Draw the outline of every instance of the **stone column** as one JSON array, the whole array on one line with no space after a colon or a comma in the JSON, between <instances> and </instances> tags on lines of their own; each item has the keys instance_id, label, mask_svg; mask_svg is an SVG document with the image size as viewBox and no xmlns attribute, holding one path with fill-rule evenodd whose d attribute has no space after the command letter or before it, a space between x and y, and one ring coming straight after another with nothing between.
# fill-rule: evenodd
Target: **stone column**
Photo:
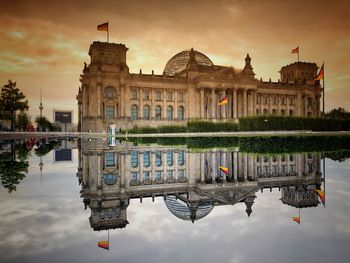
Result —
<instances>
[{"instance_id":1,"label":"stone column","mask_svg":"<svg viewBox=\"0 0 350 263\"><path fill-rule=\"evenodd\" d=\"M268 113L271 114L272 112L272 98L271 94L268 94Z\"/></svg>"},{"instance_id":2,"label":"stone column","mask_svg":"<svg viewBox=\"0 0 350 263\"><path fill-rule=\"evenodd\" d=\"M256 114L256 105L257 95L256 91L253 91L252 94L252 112L253 110L252 115L255 116Z\"/></svg>"},{"instance_id":3,"label":"stone column","mask_svg":"<svg viewBox=\"0 0 350 263\"><path fill-rule=\"evenodd\" d=\"M101 109L102 105L101 100L101 84L97 84L97 117L101 117Z\"/></svg>"},{"instance_id":4,"label":"stone column","mask_svg":"<svg viewBox=\"0 0 350 263\"><path fill-rule=\"evenodd\" d=\"M292 99L292 96L287 96L287 100L286 98L287 102L286 100L287 104L286 105L285 116L289 116L289 111L290 107L289 107L291 99Z\"/></svg>"},{"instance_id":5,"label":"stone column","mask_svg":"<svg viewBox=\"0 0 350 263\"><path fill-rule=\"evenodd\" d=\"M200 178L202 185L205 181L204 174L204 153L200 153L200 176L201 180Z\"/></svg>"},{"instance_id":6,"label":"stone column","mask_svg":"<svg viewBox=\"0 0 350 263\"><path fill-rule=\"evenodd\" d=\"M277 103L277 115L281 115L281 97L278 95L276 95ZM288 98L287 100L287 105L288 103Z\"/></svg>"},{"instance_id":7,"label":"stone column","mask_svg":"<svg viewBox=\"0 0 350 263\"><path fill-rule=\"evenodd\" d=\"M201 89L200 92L200 118L203 119L204 119L204 89Z\"/></svg>"},{"instance_id":8,"label":"stone column","mask_svg":"<svg viewBox=\"0 0 350 263\"><path fill-rule=\"evenodd\" d=\"M237 182L238 176L238 152L235 151L233 154L234 156L234 161L233 165L234 169L233 174L234 178L234 182Z\"/></svg>"},{"instance_id":9,"label":"stone column","mask_svg":"<svg viewBox=\"0 0 350 263\"><path fill-rule=\"evenodd\" d=\"M243 91L243 117L246 117L247 115L247 91L245 88Z\"/></svg>"},{"instance_id":10,"label":"stone column","mask_svg":"<svg viewBox=\"0 0 350 263\"><path fill-rule=\"evenodd\" d=\"M155 119L155 106L156 108L155 101L155 97L154 99L155 93L153 89L152 88L150 93L151 97L150 117L151 119Z\"/></svg>"},{"instance_id":11,"label":"stone column","mask_svg":"<svg viewBox=\"0 0 350 263\"><path fill-rule=\"evenodd\" d=\"M308 99L306 95L304 98L304 117L308 116L307 115L307 107L308 109L307 104L307 99Z\"/></svg>"},{"instance_id":12,"label":"stone column","mask_svg":"<svg viewBox=\"0 0 350 263\"><path fill-rule=\"evenodd\" d=\"M141 88L139 88L139 115L138 113L139 119L143 119L144 115L143 117L143 89Z\"/></svg>"},{"instance_id":13,"label":"stone column","mask_svg":"<svg viewBox=\"0 0 350 263\"><path fill-rule=\"evenodd\" d=\"M298 91L297 95L297 99L296 103L297 107L297 116L302 116L302 95L300 91Z\"/></svg>"},{"instance_id":14,"label":"stone column","mask_svg":"<svg viewBox=\"0 0 350 263\"><path fill-rule=\"evenodd\" d=\"M232 105L233 114L233 118L236 119L238 118L237 112L238 108L237 94L237 90L235 87L233 90L233 101L232 103L233 107Z\"/></svg>"},{"instance_id":15,"label":"stone column","mask_svg":"<svg viewBox=\"0 0 350 263\"><path fill-rule=\"evenodd\" d=\"M178 120L178 93L176 90L174 93L174 109L173 114L174 114L173 118L174 120Z\"/></svg>"},{"instance_id":16,"label":"stone column","mask_svg":"<svg viewBox=\"0 0 350 263\"><path fill-rule=\"evenodd\" d=\"M215 119L215 113L216 105L215 94L215 90L216 89L212 88L211 93L211 119Z\"/></svg>"},{"instance_id":17,"label":"stone column","mask_svg":"<svg viewBox=\"0 0 350 263\"><path fill-rule=\"evenodd\" d=\"M164 119L165 121L167 112L166 105L166 90L163 90L163 102L162 109L163 107L162 112L162 116L163 114L162 119Z\"/></svg>"}]
</instances>

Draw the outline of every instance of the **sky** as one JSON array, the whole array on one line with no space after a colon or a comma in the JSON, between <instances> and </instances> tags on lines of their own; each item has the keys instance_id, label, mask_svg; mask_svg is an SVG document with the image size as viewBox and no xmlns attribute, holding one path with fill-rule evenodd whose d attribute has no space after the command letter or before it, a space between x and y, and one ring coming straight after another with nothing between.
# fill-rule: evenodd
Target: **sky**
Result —
<instances>
[{"instance_id":1,"label":"sky","mask_svg":"<svg viewBox=\"0 0 350 263\"><path fill-rule=\"evenodd\" d=\"M5 85L9 79L17 82L17 86L28 97L32 121L39 114L40 92L42 88L44 113L52 122L53 118L53 110L74 110L74 121L77 122L77 106L76 97L80 84L79 79L82 72L84 62L90 63L88 52L90 44L94 41L106 41L106 33L95 30L98 24L109 21L110 29L110 42L123 43L128 47L127 62L131 73L142 71L149 74L153 69L156 74L162 74L166 62L174 55L183 50L193 48L205 54L216 64L243 68L246 54L250 54L255 74L258 79L278 81L280 68L297 60L296 54L291 54L291 50L299 45L301 61L314 62L320 67L325 61L326 111L340 106L350 111L350 21L349 17L350 7L349 1L279 1L275 0L259 1L252 0L244 1L237 0L221 1L153 1L121 1L117 0L103 1L80 0L74 1L36 1L0 0L0 86Z\"/></svg>"}]
</instances>

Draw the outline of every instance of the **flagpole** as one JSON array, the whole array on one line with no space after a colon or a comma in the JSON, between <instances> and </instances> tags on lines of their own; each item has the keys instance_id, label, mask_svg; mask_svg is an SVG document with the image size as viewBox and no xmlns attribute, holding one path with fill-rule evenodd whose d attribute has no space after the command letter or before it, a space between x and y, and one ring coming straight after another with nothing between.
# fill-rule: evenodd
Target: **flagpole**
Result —
<instances>
[{"instance_id":1,"label":"flagpole","mask_svg":"<svg viewBox=\"0 0 350 263\"><path fill-rule=\"evenodd\" d=\"M325 208L325 201L326 203L325 196L325 192L326 180L325 176L326 178L325 169L325 154L324 152L323 161L323 172L324 186L324 202L323 204Z\"/></svg>"},{"instance_id":2,"label":"flagpole","mask_svg":"<svg viewBox=\"0 0 350 263\"><path fill-rule=\"evenodd\" d=\"M107 20L107 43L109 43L109 23Z\"/></svg>"},{"instance_id":3,"label":"flagpole","mask_svg":"<svg viewBox=\"0 0 350 263\"><path fill-rule=\"evenodd\" d=\"M298 62L300 62L299 55L299 46L298 49Z\"/></svg>"},{"instance_id":4,"label":"flagpole","mask_svg":"<svg viewBox=\"0 0 350 263\"><path fill-rule=\"evenodd\" d=\"M323 96L323 115L325 115L325 84L324 75L325 77L324 70L324 62L323 65L323 92L322 90Z\"/></svg>"}]
</instances>

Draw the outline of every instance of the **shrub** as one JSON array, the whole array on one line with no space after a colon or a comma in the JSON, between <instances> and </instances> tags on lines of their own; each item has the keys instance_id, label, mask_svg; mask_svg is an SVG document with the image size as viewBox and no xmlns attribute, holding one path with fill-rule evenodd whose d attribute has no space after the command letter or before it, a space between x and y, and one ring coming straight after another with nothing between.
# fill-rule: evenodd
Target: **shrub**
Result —
<instances>
[{"instance_id":1,"label":"shrub","mask_svg":"<svg viewBox=\"0 0 350 263\"><path fill-rule=\"evenodd\" d=\"M213 122L195 121L191 121L193 122L188 122L187 127L188 131L191 132L218 132L223 131L221 132L232 131L237 131L239 130L238 126L239 125L232 122Z\"/></svg>"}]
</instances>

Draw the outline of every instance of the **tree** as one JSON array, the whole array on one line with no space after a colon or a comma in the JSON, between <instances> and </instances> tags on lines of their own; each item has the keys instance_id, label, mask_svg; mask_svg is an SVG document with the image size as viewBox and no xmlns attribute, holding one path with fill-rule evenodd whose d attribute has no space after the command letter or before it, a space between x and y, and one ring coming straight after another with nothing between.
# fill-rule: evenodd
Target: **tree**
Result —
<instances>
[{"instance_id":1,"label":"tree","mask_svg":"<svg viewBox=\"0 0 350 263\"><path fill-rule=\"evenodd\" d=\"M11 130L15 129L16 116L16 112L19 110L23 111L28 109L29 108L28 104L28 100L26 100L26 96L17 88L16 87L16 82L12 82L10 79L7 84L2 87L0 98L2 109L0 109L4 112L7 112L11 121Z\"/></svg>"},{"instance_id":2,"label":"tree","mask_svg":"<svg viewBox=\"0 0 350 263\"><path fill-rule=\"evenodd\" d=\"M35 121L37 124L38 130L40 126L41 130L42 128L42 131L48 131L46 130L50 131L54 130L54 128L51 122L44 116L40 117L41 116L37 116Z\"/></svg>"},{"instance_id":3,"label":"tree","mask_svg":"<svg viewBox=\"0 0 350 263\"><path fill-rule=\"evenodd\" d=\"M18 116L17 120L16 125L19 130L25 131L27 127L28 124L30 124L30 120L28 114L25 112L23 111L22 110Z\"/></svg>"}]
</instances>

